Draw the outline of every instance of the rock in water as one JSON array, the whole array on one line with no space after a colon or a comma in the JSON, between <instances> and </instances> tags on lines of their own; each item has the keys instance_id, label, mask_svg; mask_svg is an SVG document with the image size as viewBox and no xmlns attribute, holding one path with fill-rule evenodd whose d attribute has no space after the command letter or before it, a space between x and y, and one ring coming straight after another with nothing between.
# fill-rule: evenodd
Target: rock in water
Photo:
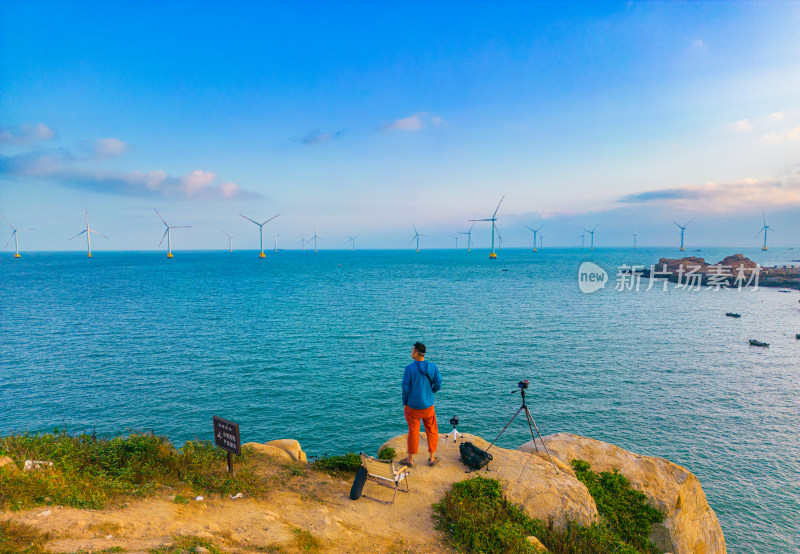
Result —
<instances>
[{"instance_id":1,"label":"rock in water","mask_svg":"<svg viewBox=\"0 0 800 554\"><path fill-rule=\"evenodd\" d=\"M725 540L717 516L708 504L698 478L686 469L662 458L638 455L611 444L567 433L560 433L543 437L552 456L569 465L571 460L578 459L588 461L595 472L611 471L616 467L631 483L632 487L643 492L648 498L649 504L659 510L664 516L664 522L653 526L652 540L662 551L677 554L726 554ZM534 452L533 442L528 442L518 448L524 452ZM541 452L541 444L537 442Z\"/></svg>"}]
</instances>

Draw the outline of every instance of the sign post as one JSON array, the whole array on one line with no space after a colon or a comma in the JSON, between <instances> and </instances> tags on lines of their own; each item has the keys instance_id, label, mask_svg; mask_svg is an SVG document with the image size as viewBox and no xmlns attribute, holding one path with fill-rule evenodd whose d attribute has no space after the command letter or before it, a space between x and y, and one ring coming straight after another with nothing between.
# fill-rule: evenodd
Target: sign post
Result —
<instances>
[{"instance_id":1,"label":"sign post","mask_svg":"<svg viewBox=\"0 0 800 554\"><path fill-rule=\"evenodd\" d=\"M228 472L234 477L232 454L240 455L241 451L239 428L238 424L213 415L214 437L214 441L215 445L227 451L227 458Z\"/></svg>"}]
</instances>

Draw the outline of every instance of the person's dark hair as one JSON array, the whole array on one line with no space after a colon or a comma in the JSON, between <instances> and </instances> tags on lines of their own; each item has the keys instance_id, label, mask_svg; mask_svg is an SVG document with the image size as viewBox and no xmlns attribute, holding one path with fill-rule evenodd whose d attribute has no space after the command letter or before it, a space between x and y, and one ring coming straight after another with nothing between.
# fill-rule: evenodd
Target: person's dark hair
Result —
<instances>
[{"instance_id":1,"label":"person's dark hair","mask_svg":"<svg viewBox=\"0 0 800 554\"><path fill-rule=\"evenodd\" d=\"M420 354L425 354L426 350L426 348L424 344L420 342L416 342L413 346Z\"/></svg>"}]
</instances>

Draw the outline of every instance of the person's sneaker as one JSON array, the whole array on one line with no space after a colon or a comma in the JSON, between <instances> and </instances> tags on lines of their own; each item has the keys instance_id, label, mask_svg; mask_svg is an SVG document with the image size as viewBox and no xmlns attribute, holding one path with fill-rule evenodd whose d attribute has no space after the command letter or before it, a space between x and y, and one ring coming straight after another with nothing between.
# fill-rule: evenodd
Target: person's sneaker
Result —
<instances>
[{"instance_id":1,"label":"person's sneaker","mask_svg":"<svg viewBox=\"0 0 800 554\"><path fill-rule=\"evenodd\" d=\"M409 462L407 458L404 458L399 461L400 466L413 467L413 462Z\"/></svg>"},{"instance_id":2,"label":"person's sneaker","mask_svg":"<svg viewBox=\"0 0 800 554\"><path fill-rule=\"evenodd\" d=\"M430 466L436 466L440 462L440 458L439 457L435 457L433 460L429 460L428 462Z\"/></svg>"}]
</instances>

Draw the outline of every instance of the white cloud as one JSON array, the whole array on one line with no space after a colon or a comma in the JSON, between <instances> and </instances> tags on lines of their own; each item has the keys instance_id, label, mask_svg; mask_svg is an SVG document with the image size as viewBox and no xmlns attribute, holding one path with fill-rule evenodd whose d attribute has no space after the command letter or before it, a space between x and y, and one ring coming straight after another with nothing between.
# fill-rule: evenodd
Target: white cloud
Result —
<instances>
[{"instance_id":1,"label":"white cloud","mask_svg":"<svg viewBox=\"0 0 800 554\"><path fill-rule=\"evenodd\" d=\"M702 39L696 39L692 42L691 47L695 49L701 48L705 45Z\"/></svg>"},{"instance_id":2,"label":"white cloud","mask_svg":"<svg viewBox=\"0 0 800 554\"><path fill-rule=\"evenodd\" d=\"M121 155L126 152L128 148L127 144L120 140L115 138L102 138L95 141L93 145L94 154L99 158L114 157Z\"/></svg>"},{"instance_id":3,"label":"white cloud","mask_svg":"<svg viewBox=\"0 0 800 554\"><path fill-rule=\"evenodd\" d=\"M729 213L751 210L755 206L775 206L779 207L800 206L800 169L777 178L763 179L746 178L732 183L718 183L710 182L703 185L671 188L627 195L621 199L622 203L641 205L663 205L690 211Z\"/></svg>"},{"instance_id":4,"label":"white cloud","mask_svg":"<svg viewBox=\"0 0 800 554\"><path fill-rule=\"evenodd\" d=\"M42 123L29 123L18 127L6 128L0 127L0 146L7 145L28 145L54 138L57 134L51 129Z\"/></svg>"},{"instance_id":5,"label":"white cloud","mask_svg":"<svg viewBox=\"0 0 800 554\"><path fill-rule=\"evenodd\" d=\"M384 125L383 130L388 132L391 131L417 131L423 129L429 124L436 126L441 126L446 124L445 120L441 117L430 114L427 112L419 112L410 116L396 120L388 124Z\"/></svg>"},{"instance_id":6,"label":"white cloud","mask_svg":"<svg viewBox=\"0 0 800 554\"><path fill-rule=\"evenodd\" d=\"M781 132L771 132L762 136L761 139L762 142L771 143L779 143L785 140L794 140L800 137L800 126Z\"/></svg>"},{"instance_id":7,"label":"white cloud","mask_svg":"<svg viewBox=\"0 0 800 554\"><path fill-rule=\"evenodd\" d=\"M751 122L747 119L743 119L730 124L729 125L729 129L740 132L745 132L753 130L753 126Z\"/></svg>"},{"instance_id":8,"label":"white cloud","mask_svg":"<svg viewBox=\"0 0 800 554\"><path fill-rule=\"evenodd\" d=\"M238 184L231 182L217 183L217 176L215 172L197 169L184 176L172 176L162 169L147 172L137 171L120 171L92 168L91 164L102 159L123 154L129 148L122 140L111 138L104 138L82 145L83 155L76 155L64 148L54 149L36 148L30 151L10 156L0 156L0 174L15 178L34 178L61 186L101 193L130 196L157 196L169 198L209 200L259 197L256 193L243 190ZM26 136L48 137L52 132L47 127L31 130Z\"/></svg>"},{"instance_id":9,"label":"white cloud","mask_svg":"<svg viewBox=\"0 0 800 554\"><path fill-rule=\"evenodd\" d=\"M214 182L217 176L214 172L199 170L195 170L182 179L187 195L192 196L201 192Z\"/></svg>"}]
</instances>

